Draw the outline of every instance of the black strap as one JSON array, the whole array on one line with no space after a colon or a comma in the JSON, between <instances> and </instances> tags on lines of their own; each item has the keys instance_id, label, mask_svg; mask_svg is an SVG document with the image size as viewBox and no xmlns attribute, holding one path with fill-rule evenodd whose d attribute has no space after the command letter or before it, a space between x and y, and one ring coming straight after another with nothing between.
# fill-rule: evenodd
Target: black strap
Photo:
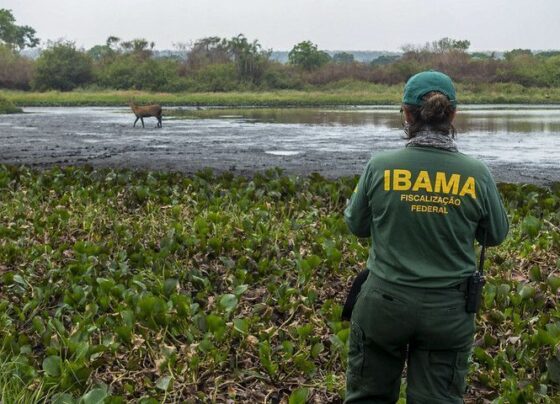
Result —
<instances>
[{"instance_id":1,"label":"black strap","mask_svg":"<svg viewBox=\"0 0 560 404\"><path fill-rule=\"evenodd\" d=\"M487 238L487 231L488 230L484 229L483 238L483 243L481 243L481 247L482 247L480 254L480 259L478 268L478 272L482 275L483 275L484 264Z\"/></svg>"},{"instance_id":2,"label":"black strap","mask_svg":"<svg viewBox=\"0 0 560 404\"><path fill-rule=\"evenodd\" d=\"M341 319L346 321L350 321L353 308L357 300L357 298L363 284L367 279L370 271L366 269L359 273L354 280L351 287L344 304Z\"/></svg>"}]
</instances>

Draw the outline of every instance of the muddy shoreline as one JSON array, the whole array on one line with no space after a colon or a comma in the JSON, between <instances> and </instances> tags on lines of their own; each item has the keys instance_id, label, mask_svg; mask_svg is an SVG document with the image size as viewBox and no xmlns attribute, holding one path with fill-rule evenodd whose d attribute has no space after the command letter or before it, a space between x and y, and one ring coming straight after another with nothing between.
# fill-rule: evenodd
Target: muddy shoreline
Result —
<instances>
[{"instance_id":1,"label":"muddy shoreline","mask_svg":"<svg viewBox=\"0 0 560 404\"><path fill-rule=\"evenodd\" d=\"M348 143L349 136L354 136L355 127L327 129L310 125L253 125L234 120L227 121L211 120L166 120L163 129L155 129L155 119L146 119L146 128L132 128L133 117L125 109L105 108L26 109L27 113L17 116L5 116L0 119L0 164L25 165L37 168L87 165L100 168L120 168L177 172L192 174L209 167L217 173L229 171L235 174L248 176L275 167L282 168L287 175L305 175L317 172L328 179L359 174L370 156L379 151L403 146L404 142L398 132L390 130L371 141ZM560 181L560 166L552 157L542 162L517 162L474 155L486 162L498 182L527 183L546 185ZM477 147L465 142L464 146L466 155ZM315 139L308 146L300 140ZM292 135L299 130L302 134ZM340 134L343 129L349 133Z\"/></svg>"}]
</instances>

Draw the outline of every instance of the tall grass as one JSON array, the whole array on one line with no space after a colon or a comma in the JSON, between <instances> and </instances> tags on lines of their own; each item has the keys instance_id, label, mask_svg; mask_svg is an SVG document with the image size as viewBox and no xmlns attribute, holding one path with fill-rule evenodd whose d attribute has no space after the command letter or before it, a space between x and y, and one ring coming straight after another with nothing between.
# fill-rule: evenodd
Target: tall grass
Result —
<instances>
[{"instance_id":1,"label":"tall grass","mask_svg":"<svg viewBox=\"0 0 560 404\"><path fill-rule=\"evenodd\" d=\"M27 377L22 374L28 372L27 376L36 376L36 372L29 367L26 360L21 358L3 359L0 356L0 403L5 404L28 404L40 402L42 400L47 401L51 395L40 379L36 379L32 382L23 380Z\"/></svg>"},{"instance_id":2,"label":"tall grass","mask_svg":"<svg viewBox=\"0 0 560 404\"><path fill-rule=\"evenodd\" d=\"M69 92L48 91L43 93L1 90L0 95L19 106L107 106L126 105L132 99L139 103L149 103L154 102L167 105L243 106L278 106L366 105L399 104L401 100L403 85L383 85L347 80L338 83L319 87L313 87L308 90L288 90L253 92L225 92L175 93L132 91L92 91L84 90ZM497 84L458 84L457 89L460 103L467 104L514 103L546 104L560 103L560 88L523 87L517 84L499 83Z\"/></svg>"},{"instance_id":3,"label":"tall grass","mask_svg":"<svg viewBox=\"0 0 560 404\"><path fill-rule=\"evenodd\" d=\"M17 113L22 112L21 108L15 106L12 101L9 100L5 98L0 95L0 114L4 114Z\"/></svg>"}]
</instances>

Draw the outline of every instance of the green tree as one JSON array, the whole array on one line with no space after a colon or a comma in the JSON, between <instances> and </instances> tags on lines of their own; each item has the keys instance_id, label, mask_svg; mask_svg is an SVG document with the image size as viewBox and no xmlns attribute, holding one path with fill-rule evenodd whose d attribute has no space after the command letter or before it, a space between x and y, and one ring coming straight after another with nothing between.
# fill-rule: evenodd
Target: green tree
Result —
<instances>
[{"instance_id":1,"label":"green tree","mask_svg":"<svg viewBox=\"0 0 560 404\"><path fill-rule=\"evenodd\" d=\"M121 49L126 53L131 53L136 56L144 60L150 58L153 54L153 50L155 46L155 42L149 42L145 39L141 38L137 38L129 41L121 41L120 44ZM108 42L109 47L109 40L114 37L109 37Z\"/></svg>"},{"instance_id":2,"label":"green tree","mask_svg":"<svg viewBox=\"0 0 560 404\"><path fill-rule=\"evenodd\" d=\"M549 50L551 51L546 51L538 52L537 56L538 55L540 57L546 58L560 55L560 51L556 50Z\"/></svg>"},{"instance_id":3,"label":"green tree","mask_svg":"<svg viewBox=\"0 0 560 404\"><path fill-rule=\"evenodd\" d=\"M34 47L38 45L39 39L35 37L36 30L29 26L20 26L15 24L15 18L10 10L6 9L0 9L0 42L4 43L13 48L21 50L26 47Z\"/></svg>"},{"instance_id":4,"label":"green tree","mask_svg":"<svg viewBox=\"0 0 560 404\"><path fill-rule=\"evenodd\" d=\"M243 34L239 34L239 35L230 39L227 43L227 47L236 66L237 72L241 80L255 83L259 83L263 74L269 59L270 52L264 51L258 41L249 42Z\"/></svg>"},{"instance_id":5,"label":"green tree","mask_svg":"<svg viewBox=\"0 0 560 404\"><path fill-rule=\"evenodd\" d=\"M30 59L16 52L9 46L4 44L0 44L0 87L25 90L29 90L33 69L33 61Z\"/></svg>"},{"instance_id":6,"label":"green tree","mask_svg":"<svg viewBox=\"0 0 560 404\"><path fill-rule=\"evenodd\" d=\"M386 65L391 64L395 62L401 58L401 56L399 55L382 55L372 60L370 63L371 66Z\"/></svg>"},{"instance_id":7,"label":"green tree","mask_svg":"<svg viewBox=\"0 0 560 404\"><path fill-rule=\"evenodd\" d=\"M87 54L95 61L100 61L109 59L113 57L114 56L114 52L111 48L106 45L95 45L87 51Z\"/></svg>"},{"instance_id":8,"label":"green tree","mask_svg":"<svg viewBox=\"0 0 560 404\"><path fill-rule=\"evenodd\" d=\"M515 59L520 58L532 58L533 54L531 50L529 49L514 49L512 50L504 53L504 58L509 62L515 61Z\"/></svg>"},{"instance_id":9,"label":"green tree","mask_svg":"<svg viewBox=\"0 0 560 404\"><path fill-rule=\"evenodd\" d=\"M297 66L309 71L314 70L324 65L330 61L330 57L326 52L319 50L317 46L310 41L304 41L295 45L289 53L288 56L290 64Z\"/></svg>"},{"instance_id":10,"label":"green tree","mask_svg":"<svg viewBox=\"0 0 560 404\"><path fill-rule=\"evenodd\" d=\"M92 60L88 55L76 49L74 43L70 42L57 42L52 45L42 53L36 62L36 68L33 83L33 88L40 91L44 91L50 89L54 89L64 91L69 91L79 86L89 83L93 79L92 70Z\"/></svg>"},{"instance_id":11,"label":"green tree","mask_svg":"<svg viewBox=\"0 0 560 404\"><path fill-rule=\"evenodd\" d=\"M195 70L211 64L222 64L230 61L230 57L226 40L219 37L207 37L198 40L193 44L187 54L187 65L190 69Z\"/></svg>"},{"instance_id":12,"label":"green tree","mask_svg":"<svg viewBox=\"0 0 560 404\"><path fill-rule=\"evenodd\" d=\"M432 43L432 48L434 52L447 52L455 50L463 51L467 51L470 46L470 41L466 40L457 40L446 37Z\"/></svg>"},{"instance_id":13,"label":"green tree","mask_svg":"<svg viewBox=\"0 0 560 404\"><path fill-rule=\"evenodd\" d=\"M113 36L109 36L104 44L95 45L86 52L94 61L99 62L106 62L114 59L114 58L119 52L117 45L121 40L117 37Z\"/></svg>"},{"instance_id":14,"label":"green tree","mask_svg":"<svg viewBox=\"0 0 560 404\"><path fill-rule=\"evenodd\" d=\"M137 75L136 73L139 65L136 60L128 55L120 55L106 64L99 65L97 69L97 79L99 84L104 87L115 89L130 89L135 88Z\"/></svg>"},{"instance_id":15,"label":"green tree","mask_svg":"<svg viewBox=\"0 0 560 404\"><path fill-rule=\"evenodd\" d=\"M560 87L560 55L546 57L541 63L541 71L540 73L541 83L549 87Z\"/></svg>"},{"instance_id":16,"label":"green tree","mask_svg":"<svg viewBox=\"0 0 560 404\"><path fill-rule=\"evenodd\" d=\"M350 64L354 62L354 55L346 52L338 52L333 55L332 60L334 63L343 64Z\"/></svg>"},{"instance_id":17,"label":"green tree","mask_svg":"<svg viewBox=\"0 0 560 404\"><path fill-rule=\"evenodd\" d=\"M469 54L473 59L478 60L492 60L496 59L496 53L494 52L489 53L485 52L473 52Z\"/></svg>"},{"instance_id":18,"label":"green tree","mask_svg":"<svg viewBox=\"0 0 560 404\"><path fill-rule=\"evenodd\" d=\"M200 91L209 91L216 92L231 91L239 88L239 82L237 77L237 73L235 65L231 63L226 63L224 64L215 64L209 65L197 72L194 77L195 86L195 90Z\"/></svg>"}]
</instances>

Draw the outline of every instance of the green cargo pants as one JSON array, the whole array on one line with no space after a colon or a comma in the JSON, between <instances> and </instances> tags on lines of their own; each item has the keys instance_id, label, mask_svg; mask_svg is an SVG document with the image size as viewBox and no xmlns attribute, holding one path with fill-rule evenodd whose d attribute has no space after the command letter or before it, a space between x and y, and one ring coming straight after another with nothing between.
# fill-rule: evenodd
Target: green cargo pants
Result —
<instances>
[{"instance_id":1,"label":"green cargo pants","mask_svg":"<svg viewBox=\"0 0 560 404\"><path fill-rule=\"evenodd\" d=\"M387 282L371 273L362 287L352 314L347 373L347 386L345 403L395 403L399 397L400 383L405 362L407 362L407 403L453 404L463 402L463 395L466 389L466 377L474 333L474 315L465 312L464 293L457 288L439 289L428 289L403 286Z\"/></svg>"}]
</instances>

